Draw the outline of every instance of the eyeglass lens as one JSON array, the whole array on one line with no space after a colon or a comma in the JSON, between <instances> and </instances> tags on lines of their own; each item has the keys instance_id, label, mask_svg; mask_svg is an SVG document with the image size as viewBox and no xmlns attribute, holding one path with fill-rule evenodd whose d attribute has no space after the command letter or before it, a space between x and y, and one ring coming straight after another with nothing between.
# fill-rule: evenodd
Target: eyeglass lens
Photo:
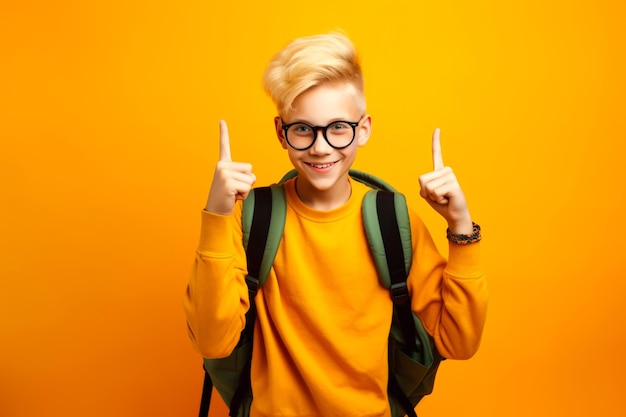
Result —
<instances>
[{"instance_id":1,"label":"eyeglass lens","mask_svg":"<svg viewBox=\"0 0 626 417\"><path fill-rule=\"evenodd\" d=\"M286 131L286 139L291 146L297 149L305 149L311 146L316 138L318 130L322 130L323 136L333 148L343 148L348 146L354 138L356 128L347 122L339 121L330 124L325 127L314 127L305 123L295 123L289 126Z\"/></svg>"}]
</instances>

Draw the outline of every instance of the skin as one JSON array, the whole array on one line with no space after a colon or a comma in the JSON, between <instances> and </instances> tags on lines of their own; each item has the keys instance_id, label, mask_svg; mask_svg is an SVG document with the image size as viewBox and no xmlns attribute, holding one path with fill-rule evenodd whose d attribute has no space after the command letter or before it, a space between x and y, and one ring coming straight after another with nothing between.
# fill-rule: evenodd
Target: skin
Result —
<instances>
[{"instance_id":1,"label":"skin","mask_svg":"<svg viewBox=\"0 0 626 417\"><path fill-rule=\"evenodd\" d=\"M282 128L281 117L276 117L274 121L278 140L294 167L299 172L296 187L300 199L310 207L319 210L330 210L346 203L351 193L348 172L356 157L357 148L366 145L371 132L371 117L367 114L362 117L356 132L355 139L349 147L342 149L334 149L324 139L321 130L312 148L302 151L294 150L286 142ZM444 165L442 154L439 129L435 129L432 138L433 171L419 176L420 195L446 220L451 231L455 233L472 235L473 226L464 194L452 169ZM304 92L294 101L292 109L282 116L282 120L286 123L301 121L314 125L325 125L336 120L358 121L361 116L352 93L341 83L330 83L318 86ZM226 121L220 123L220 157L216 167L207 202L206 211L220 215L231 215L236 201L245 199L256 181L251 164L231 161L230 142Z\"/></svg>"},{"instance_id":2,"label":"skin","mask_svg":"<svg viewBox=\"0 0 626 417\"><path fill-rule=\"evenodd\" d=\"M370 137L371 129L371 116L360 114L353 93L342 83L329 83L308 90L296 98L290 111L283 115L282 119L285 123L304 122L314 125L325 126L334 121L343 120L356 122L360 120L355 132L355 139L347 148L335 149L324 139L322 132L318 130L315 142L309 149L302 151L291 148L285 139L280 116L274 119L278 141L287 152L289 159L298 173L296 189L301 200L310 207L319 210L330 210L346 203L351 195L351 188L348 178L348 172L356 157L358 147L364 146Z\"/></svg>"},{"instance_id":3,"label":"skin","mask_svg":"<svg viewBox=\"0 0 626 417\"><path fill-rule=\"evenodd\" d=\"M432 144L433 171L419 176L420 192L420 196L426 200L430 206L442 216L447 221L449 229L454 233L471 235L473 232L473 226L465 196L455 175L452 168L445 166L443 161L440 138L440 129L436 128L433 133Z\"/></svg>"},{"instance_id":4,"label":"skin","mask_svg":"<svg viewBox=\"0 0 626 417\"><path fill-rule=\"evenodd\" d=\"M220 120L220 145L219 160L216 166L206 206L206 211L220 215L228 215L232 214L236 200L244 200L247 196L256 180L256 176L252 172L252 165L248 163L237 162L233 162L231 156L229 135L227 125L224 120Z\"/></svg>"}]
</instances>

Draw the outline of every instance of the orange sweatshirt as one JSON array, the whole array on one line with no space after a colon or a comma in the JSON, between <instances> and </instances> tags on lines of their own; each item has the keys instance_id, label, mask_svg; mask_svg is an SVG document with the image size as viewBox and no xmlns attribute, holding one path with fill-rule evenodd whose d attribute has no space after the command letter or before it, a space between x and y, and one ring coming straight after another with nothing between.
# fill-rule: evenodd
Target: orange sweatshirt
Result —
<instances>
[{"instance_id":1,"label":"orange sweatshirt","mask_svg":"<svg viewBox=\"0 0 626 417\"><path fill-rule=\"evenodd\" d=\"M369 188L352 180L352 195L345 205L330 211L316 211L303 204L297 197L293 180L285 184L288 207L284 234L272 269L265 284L256 295L258 314L255 329L251 379L254 399L250 416L342 416L390 416L387 394L387 344L393 306L388 291L381 286L367 243L361 213L361 200ZM445 261L438 252L423 222L411 211L413 262L408 281L413 309L434 339L441 354L450 359L465 359L473 355L478 348L486 315L487 289L479 258L480 243L465 245L450 244L449 261ZM249 306L246 282L246 257L242 246L241 207L239 203L233 216L220 216L203 211L200 242L184 302L190 338L203 357L216 358L228 356L237 343L245 322L245 314Z\"/></svg>"}]
</instances>

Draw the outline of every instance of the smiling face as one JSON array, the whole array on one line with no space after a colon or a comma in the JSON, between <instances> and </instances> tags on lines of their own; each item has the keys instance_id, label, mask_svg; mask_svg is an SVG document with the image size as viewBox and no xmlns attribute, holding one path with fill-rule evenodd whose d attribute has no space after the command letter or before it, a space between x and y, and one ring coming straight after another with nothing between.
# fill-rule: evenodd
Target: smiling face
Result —
<instances>
[{"instance_id":1,"label":"smiling face","mask_svg":"<svg viewBox=\"0 0 626 417\"><path fill-rule=\"evenodd\" d=\"M349 170L356 158L357 148L364 145L368 140L371 129L371 117L360 113L354 89L347 83L333 82L314 87L306 91L296 98L291 109L280 117L275 118L276 131L282 147L287 150L291 162L298 172L297 189L300 199L312 208L328 210L344 204L349 198L351 190L348 178ZM347 147L342 149L334 149L324 138L322 132L318 131L314 144L306 150L296 150L289 146L285 138L281 123L290 124L296 122L304 122L314 126L324 126L339 120L354 122L360 121L356 128L354 141Z\"/></svg>"}]
</instances>

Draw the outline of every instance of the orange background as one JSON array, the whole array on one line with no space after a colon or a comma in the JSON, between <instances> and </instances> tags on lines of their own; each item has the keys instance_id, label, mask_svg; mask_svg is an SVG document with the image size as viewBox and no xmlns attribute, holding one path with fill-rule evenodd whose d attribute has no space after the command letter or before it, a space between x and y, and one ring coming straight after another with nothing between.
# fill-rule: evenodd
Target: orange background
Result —
<instances>
[{"instance_id":1,"label":"orange background","mask_svg":"<svg viewBox=\"0 0 626 417\"><path fill-rule=\"evenodd\" d=\"M626 412L626 349L624 301L626 290L624 152L626 148L624 6L618 1L526 1L346 2L108 1L3 1L0 5L0 416L196 416L201 385L201 361L186 337L182 298L199 233L199 213L205 202L218 149L218 119L229 122L234 158L253 163L260 185L277 180L290 165L273 136L274 109L260 86L261 73L270 56L294 37L343 28L360 49L365 70L368 106L374 122L373 138L361 151L355 167L377 174L404 191L417 206L445 252L444 223L418 196L417 176L430 169L430 135L433 127L441 127L445 163L453 166L467 194L473 215L484 228L484 252L492 300L482 349L471 361L444 363L435 392L419 406L422 416L623 416ZM224 415L223 406L214 407L212 416Z\"/></svg>"}]
</instances>

